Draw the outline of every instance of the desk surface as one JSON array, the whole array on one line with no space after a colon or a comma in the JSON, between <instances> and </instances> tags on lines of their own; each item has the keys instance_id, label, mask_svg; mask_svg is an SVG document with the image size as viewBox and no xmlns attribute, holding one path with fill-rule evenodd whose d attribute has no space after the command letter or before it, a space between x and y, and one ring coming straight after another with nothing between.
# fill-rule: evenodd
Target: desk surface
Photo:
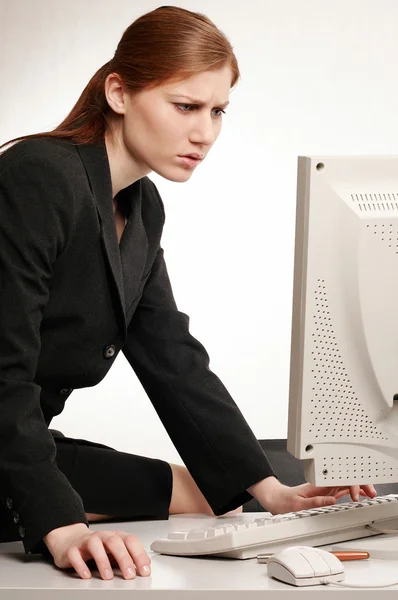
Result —
<instances>
[{"instance_id":1,"label":"desk surface","mask_svg":"<svg viewBox=\"0 0 398 600\"><path fill-rule=\"evenodd\" d=\"M156 554L148 549L154 539L167 536L169 531L212 525L216 521L232 522L256 518L264 513L244 513L239 516L214 518L200 515L174 515L167 521L149 521L114 523L98 523L89 525L92 530L118 529L136 533L143 543L152 560L152 573L150 577L137 577L133 580L124 580L118 569L114 569L114 579L107 581L101 579L97 571L93 571L91 580L82 580L72 571L59 570L39 555L25 555L21 541L0 545L0 600L45 600L49 597L53 600L98 598L98 592L101 591L101 600L123 596L134 591L134 599L159 600L212 600L263 599L266 591L267 600L291 598L293 594L327 593L329 599L347 600L355 596L364 600L374 600L375 594L383 594L383 599L396 597L398 586L379 589L356 589L327 586L316 586L301 588L293 587L268 577L266 565L257 563L256 559L242 560L215 558L182 558ZM380 584L398 580L398 561L369 559L362 561L345 562L346 583Z\"/></svg>"}]
</instances>

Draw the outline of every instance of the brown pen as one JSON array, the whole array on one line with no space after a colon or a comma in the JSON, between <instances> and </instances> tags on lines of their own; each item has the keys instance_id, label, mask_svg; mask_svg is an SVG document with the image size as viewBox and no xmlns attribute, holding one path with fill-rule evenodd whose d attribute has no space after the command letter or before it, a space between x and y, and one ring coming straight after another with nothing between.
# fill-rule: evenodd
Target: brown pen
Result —
<instances>
[{"instance_id":1,"label":"brown pen","mask_svg":"<svg viewBox=\"0 0 398 600\"><path fill-rule=\"evenodd\" d=\"M330 553L337 557L340 561L359 560L367 559L371 556L368 552L362 551L332 551Z\"/></svg>"}]
</instances>

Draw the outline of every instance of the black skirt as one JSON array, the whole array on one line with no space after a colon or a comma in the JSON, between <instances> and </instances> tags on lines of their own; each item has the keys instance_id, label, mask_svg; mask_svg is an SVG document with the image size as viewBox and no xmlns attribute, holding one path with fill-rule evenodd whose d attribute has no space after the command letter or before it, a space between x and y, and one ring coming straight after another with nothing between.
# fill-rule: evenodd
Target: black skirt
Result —
<instances>
[{"instance_id":1,"label":"black skirt","mask_svg":"<svg viewBox=\"0 0 398 600\"><path fill-rule=\"evenodd\" d=\"M164 461L118 451L105 445L81 439L68 438L55 430L50 430L54 438L57 450L56 458L57 466L65 475L82 499L86 513L106 515L117 521L151 519L168 519L172 488L172 472L169 463ZM0 542L7 542L19 540L18 523L14 523L11 511L0 503Z\"/></svg>"}]
</instances>

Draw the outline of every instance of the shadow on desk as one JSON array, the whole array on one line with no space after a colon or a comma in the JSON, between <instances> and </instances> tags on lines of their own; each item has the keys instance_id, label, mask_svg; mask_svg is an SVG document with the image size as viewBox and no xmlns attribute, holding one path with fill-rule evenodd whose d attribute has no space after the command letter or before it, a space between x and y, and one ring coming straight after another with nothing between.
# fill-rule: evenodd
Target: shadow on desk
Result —
<instances>
[{"instance_id":1,"label":"shadow on desk","mask_svg":"<svg viewBox=\"0 0 398 600\"><path fill-rule=\"evenodd\" d=\"M276 439L272 440L258 440L271 465L281 483L290 486L294 486L299 485L305 482L303 462L291 455L287 450L287 439ZM398 493L398 483L384 484L374 485L378 495L386 495L392 493ZM265 511L254 497L253 499L243 505L243 512L260 512ZM345 502L349 501L349 497L345 496L336 502Z\"/></svg>"}]
</instances>

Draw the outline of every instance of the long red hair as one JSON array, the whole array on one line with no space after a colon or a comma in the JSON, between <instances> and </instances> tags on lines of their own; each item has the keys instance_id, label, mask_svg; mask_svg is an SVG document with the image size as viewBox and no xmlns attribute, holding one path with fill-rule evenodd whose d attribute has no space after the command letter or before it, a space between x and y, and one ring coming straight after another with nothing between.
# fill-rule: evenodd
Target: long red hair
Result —
<instances>
[{"instance_id":1,"label":"long red hair","mask_svg":"<svg viewBox=\"0 0 398 600\"><path fill-rule=\"evenodd\" d=\"M125 30L116 50L114 57L97 71L86 86L74 107L64 120L54 130L18 137L3 143L0 147L28 138L53 137L66 139L77 144L97 143L103 140L107 127L108 118L112 110L106 100L104 89L105 80L109 74L116 73L120 76L127 91L134 93L156 86L173 79L183 79L210 70L216 70L229 65L232 73L231 88L235 85L239 77L239 68L231 45L227 38L206 15L173 6L163 6L138 18Z\"/></svg>"}]
</instances>

